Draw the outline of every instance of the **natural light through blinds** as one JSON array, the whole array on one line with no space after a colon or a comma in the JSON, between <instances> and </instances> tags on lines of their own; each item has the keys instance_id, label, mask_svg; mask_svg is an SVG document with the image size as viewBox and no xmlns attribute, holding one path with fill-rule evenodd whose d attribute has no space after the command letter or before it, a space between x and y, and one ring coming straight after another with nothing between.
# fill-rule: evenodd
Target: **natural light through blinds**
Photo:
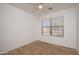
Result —
<instances>
[{"instance_id":1,"label":"natural light through blinds","mask_svg":"<svg viewBox=\"0 0 79 59\"><path fill-rule=\"evenodd\" d=\"M63 37L64 35L64 17L62 16L59 16L55 17L50 18L52 19L42 20L42 34L45 35L56 36L60 37L58 36Z\"/></svg>"}]
</instances>

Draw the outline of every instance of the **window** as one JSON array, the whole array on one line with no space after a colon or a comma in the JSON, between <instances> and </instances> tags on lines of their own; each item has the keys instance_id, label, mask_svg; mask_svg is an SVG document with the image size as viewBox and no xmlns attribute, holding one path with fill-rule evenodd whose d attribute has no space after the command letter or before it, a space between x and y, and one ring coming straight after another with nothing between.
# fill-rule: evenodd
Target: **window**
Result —
<instances>
[{"instance_id":1,"label":"window","mask_svg":"<svg viewBox=\"0 0 79 59\"><path fill-rule=\"evenodd\" d=\"M42 20L42 34L45 35L54 36L63 37L64 35L64 25L63 16L56 16L58 17L54 17L50 19L46 20Z\"/></svg>"}]
</instances>

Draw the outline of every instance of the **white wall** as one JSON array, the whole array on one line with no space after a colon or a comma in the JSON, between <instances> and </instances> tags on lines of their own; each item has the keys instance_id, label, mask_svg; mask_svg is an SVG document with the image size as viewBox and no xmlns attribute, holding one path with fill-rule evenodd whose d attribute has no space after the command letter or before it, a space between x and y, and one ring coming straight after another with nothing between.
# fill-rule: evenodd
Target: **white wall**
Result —
<instances>
[{"instance_id":1,"label":"white wall","mask_svg":"<svg viewBox=\"0 0 79 59\"><path fill-rule=\"evenodd\" d=\"M77 30L76 33L77 31L77 47L76 45L77 49L77 50L79 54L79 3L77 6L77 28L76 26Z\"/></svg>"},{"instance_id":2,"label":"white wall","mask_svg":"<svg viewBox=\"0 0 79 59\"><path fill-rule=\"evenodd\" d=\"M15 48L19 47L25 44L27 44L35 40L35 35L34 37L35 33L35 23L36 17L25 12L19 9L14 7L7 4L0 4L0 26L1 24L0 33L1 31L0 36L0 52L8 51Z\"/></svg>"},{"instance_id":3,"label":"white wall","mask_svg":"<svg viewBox=\"0 0 79 59\"><path fill-rule=\"evenodd\" d=\"M76 48L76 9L74 8L69 9L54 13L56 16L64 16L64 38L55 37L51 36L42 36L41 33L41 28L40 23L42 19L46 19L50 16L49 15L45 15L39 18L29 14L19 9L14 7L7 4L0 4L0 52L8 51L21 46L29 43L36 40L39 40L54 44L56 44L72 48ZM79 45L78 41L77 43L77 46L79 47L78 45ZM77 49L79 50L79 48Z\"/></svg>"},{"instance_id":4,"label":"white wall","mask_svg":"<svg viewBox=\"0 0 79 59\"><path fill-rule=\"evenodd\" d=\"M3 12L2 8L3 10L3 5L0 5L0 52L2 50L3 46L3 36L2 29L2 25L3 15L2 10Z\"/></svg>"},{"instance_id":5,"label":"white wall","mask_svg":"<svg viewBox=\"0 0 79 59\"><path fill-rule=\"evenodd\" d=\"M50 16L49 15L45 15L41 17L39 18L41 19L37 20L37 33L36 31L37 35L36 33L37 37L36 35L37 38L36 39L50 43L55 44L56 44L68 47L72 48L76 48L76 9L75 8L72 8L58 12L54 13L54 16L64 16L64 38L57 37L49 36L42 36L41 33L41 28L40 24L41 20L46 19ZM52 15L53 17L53 12Z\"/></svg>"}]
</instances>

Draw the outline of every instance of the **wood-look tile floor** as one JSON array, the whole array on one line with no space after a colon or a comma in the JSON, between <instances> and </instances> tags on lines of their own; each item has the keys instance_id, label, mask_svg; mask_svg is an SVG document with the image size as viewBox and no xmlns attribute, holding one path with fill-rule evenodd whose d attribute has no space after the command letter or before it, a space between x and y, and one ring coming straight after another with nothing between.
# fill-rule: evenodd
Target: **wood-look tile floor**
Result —
<instances>
[{"instance_id":1,"label":"wood-look tile floor","mask_svg":"<svg viewBox=\"0 0 79 59\"><path fill-rule=\"evenodd\" d=\"M77 55L76 49L75 51L74 49L61 46L47 43L39 41L35 41L35 42L29 44L21 47L13 50L7 53L3 54L4 55Z\"/></svg>"}]
</instances>

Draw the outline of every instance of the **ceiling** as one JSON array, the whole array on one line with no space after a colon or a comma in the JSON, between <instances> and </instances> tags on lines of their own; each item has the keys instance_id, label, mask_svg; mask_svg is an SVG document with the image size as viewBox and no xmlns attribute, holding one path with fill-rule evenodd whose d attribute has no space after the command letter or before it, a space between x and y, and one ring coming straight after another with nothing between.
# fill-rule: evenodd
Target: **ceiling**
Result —
<instances>
[{"instance_id":1,"label":"ceiling","mask_svg":"<svg viewBox=\"0 0 79 59\"><path fill-rule=\"evenodd\" d=\"M37 7L38 3L11 3L9 4L20 9L24 10L24 11L32 14L37 16L38 15L46 14L50 13L49 9L48 8L52 7L54 9L50 12L55 12L60 11L65 9L72 8L76 6L76 3L43 3L44 8L42 10L38 10Z\"/></svg>"}]
</instances>

